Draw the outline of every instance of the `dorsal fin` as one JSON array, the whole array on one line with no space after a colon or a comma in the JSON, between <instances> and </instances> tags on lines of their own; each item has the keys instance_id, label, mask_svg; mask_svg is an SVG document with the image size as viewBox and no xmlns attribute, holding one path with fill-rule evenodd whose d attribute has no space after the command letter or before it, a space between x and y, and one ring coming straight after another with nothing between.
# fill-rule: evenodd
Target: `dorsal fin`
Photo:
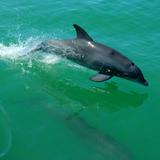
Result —
<instances>
[{"instance_id":1,"label":"dorsal fin","mask_svg":"<svg viewBox=\"0 0 160 160\"><path fill-rule=\"evenodd\" d=\"M75 24L73 24L73 25L75 29L77 34L77 38L85 39L89 41L93 41L93 39L89 36L87 32L79 26Z\"/></svg>"}]
</instances>

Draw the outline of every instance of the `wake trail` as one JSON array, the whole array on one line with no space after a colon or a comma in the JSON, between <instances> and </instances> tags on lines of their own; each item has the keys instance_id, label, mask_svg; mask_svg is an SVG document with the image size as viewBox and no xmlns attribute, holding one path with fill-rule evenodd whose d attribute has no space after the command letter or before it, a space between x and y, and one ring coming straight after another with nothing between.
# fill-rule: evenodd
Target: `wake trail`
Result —
<instances>
[{"instance_id":1,"label":"wake trail","mask_svg":"<svg viewBox=\"0 0 160 160\"><path fill-rule=\"evenodd\" d=\"M29 38L25 41L20 41L16 44L10 43L12 44L6 45L0 42L0 60L7 60L19 62L17 61L22 60L29 60L30 62L30 64L33 59L35 60L46 64L53 64L58 62L59 60L60 59L56 56L52 54L46 53L36 54L33 52L32 52L42 41L43 40L36 38L31 38L33 37Z\"/></svg>"},{"instance_id":2,"label":"wake trail","mask_svg":"<svg viewBox=\"0 0 160 160\"><path fill-rule=\"evenodd\" d=\"M43 38L35 37L31 37L26 40L22 41L20 40L16 43L11 43L8 45L6 45L2 43L0 43L0 61L3 60L7 60L11 62L20 63L23 61L27 61L30 68L32 67L33 60L34 61L35 61L42 64L51 65L56 64L63 61L61 60L63 59L64 64L72 68L78 69L82 69L83 67L77 64L71 62L67 60L60 57L53 53L49 53L41 51L37 51L34 49L36 49L39 44L43 42ZM66 49L64 48L63 48L64 50ZM34 52L33 52L34 50L36 51Z\"/></svg>"},{"instance_id":3,"label":"wake trail","mask_svg":"<svg viewBox=\"0 0 160 160\"><path fill-rule=\"evenodd\" d=\"M0 43L0 58L5 58L13 60L15 60L21 57L28 56L28 53L32 50L33 50L35 46L41 42L36 40L37 39L30 38L25 41L20 41L16 44L10 43L12 44L6 45L5 45L2 43Z\"/></svg>"}]
</instances>

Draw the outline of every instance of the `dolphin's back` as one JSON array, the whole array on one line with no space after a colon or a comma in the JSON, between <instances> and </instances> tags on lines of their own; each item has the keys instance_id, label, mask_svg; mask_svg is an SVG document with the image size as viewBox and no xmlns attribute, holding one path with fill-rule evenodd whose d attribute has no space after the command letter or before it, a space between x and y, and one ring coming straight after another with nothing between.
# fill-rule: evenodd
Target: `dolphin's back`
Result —
<instances>
[{"instance_id":1,"label":"dolphin's back","mask_svg":"<svg viewBox=\"0 0 160 160\"><path fill-rule=\"evenodd\" d=\"M98 70L103 67L109 68L117 70L121 70L123 73L128 68L131 63L131 61L126 57L122 55L122 54L111 48L102 44L81 39L74 39L76 40L66 41L65 44L67 45L73 48L74 48L75 60L77 62L92 69ZM70 59L70 56L67 57ZM77 58L78 57L80 58Z\"/></svg>"}]
</instances>

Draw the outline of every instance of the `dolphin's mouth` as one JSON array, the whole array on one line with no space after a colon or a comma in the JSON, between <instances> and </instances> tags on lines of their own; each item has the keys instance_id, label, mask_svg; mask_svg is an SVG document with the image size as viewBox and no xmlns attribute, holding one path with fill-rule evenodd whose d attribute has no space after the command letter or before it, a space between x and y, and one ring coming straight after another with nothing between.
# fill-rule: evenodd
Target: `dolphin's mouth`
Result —
<instances>
[{"instance_id":1,"label":"dolphin's mouth","mask_svg":"<svg viewBox=\"0 0 160 160\"><path fill-rule=\"evenodd\" d=\"M142 80L137 80L133 78L128 76L128 74L123 74L123 76L121 75L118 76L121 77L127 80L131 80L132 81L140 84L145 86L149 86L149 85L148 81L144 79Z\"/></svg>"},{"instance_id":2,"label":"dolphin's mouth","mask_svg":"<svg viewBox=\"0 0 160 160\"><path fill-rule=\"evenodd\" d=\"M149 85L147 80L145 80L143 84L146 86L148 86Z\"/></svg>"}]
</instances>

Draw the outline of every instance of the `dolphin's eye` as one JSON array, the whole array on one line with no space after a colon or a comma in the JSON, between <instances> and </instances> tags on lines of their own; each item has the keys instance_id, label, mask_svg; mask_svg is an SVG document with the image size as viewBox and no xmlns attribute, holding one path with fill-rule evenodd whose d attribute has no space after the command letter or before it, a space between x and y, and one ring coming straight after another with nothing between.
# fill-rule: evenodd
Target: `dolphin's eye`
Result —
<instances>
[{"instance_id":1,"label":"dolphin's eye","mask_svg":"<svg viewBox=\"0 0 160 160\"><path fill-rule=\"evenodd\" d=\"M135 65L132 61L131 64L133 67Z\"/></svg>"},{"instance_id":2,"label":"dolphin's eye","mask_svg":"<svg viewBox=\"0 0 160 160\"><path fill-rule=\"evenodd\" d=\"M113 50L111 51L111 55L114 55L115 54Z\"/></svg>"}]
</instances>

